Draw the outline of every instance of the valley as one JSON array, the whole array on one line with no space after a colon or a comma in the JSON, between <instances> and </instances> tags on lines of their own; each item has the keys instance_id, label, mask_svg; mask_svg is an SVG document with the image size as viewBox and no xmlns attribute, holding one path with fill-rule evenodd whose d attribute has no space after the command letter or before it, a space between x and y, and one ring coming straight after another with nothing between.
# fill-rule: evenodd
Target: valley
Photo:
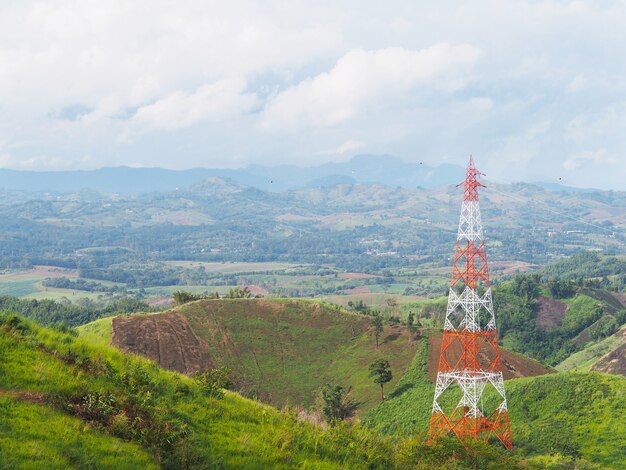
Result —
<instances>
[{"instance_id":1,"label":"valley","mask_svg":"<svg viewBox=\"0 0 626 470\"><path fill-rule=\"evenodd\" d=\"M544 468L555 465L567 468L623 468L624 388L626 384L626 262L621 235L621 212L601 209L621 205L622 193L563 192L558 203L563 219L541 215L551 192L531 185L512 185L500 189L526 199L531 218L521 220L512 199L493 191L485 200L493 295L514 446L512 455L494 446L455 447L454 440L426 446L450 275L450 247L456 221L448 215L453 189L395 189L362 183L267 192L217 178L169 193L144 194L66 193L12 193L13 203L0 202L0 209L10 220L0 254L0 350L0 405L7 411L0 432L0 453L16 448L14 463L44 458L54 468L88 465L85 455L105 468L201 468L211 461L218 467L251 466L389 468L444 468L460 459L463 469L479 462L499 468ZM48 431L25 432L38 415L46 416L53 430L66 427L65 440L57 443ZM380 388L368 370L377 361L388 361L390 377ZM333 389L345 414L338 421L323 414ZM485 368L494 358L483 353L478 359ZM42 442L36 456L27 442ZM484 402L494 399L487 390Z\"/></svg>"}]
</instances>

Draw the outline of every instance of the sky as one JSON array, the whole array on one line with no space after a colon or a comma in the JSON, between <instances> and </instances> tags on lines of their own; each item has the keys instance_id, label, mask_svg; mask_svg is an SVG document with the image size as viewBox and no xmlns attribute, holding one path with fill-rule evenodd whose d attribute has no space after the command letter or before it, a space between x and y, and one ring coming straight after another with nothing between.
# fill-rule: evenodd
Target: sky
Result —
<instances>
[{"instance_id":1,"label":"sky","mask_svg":"<svg viewBox=\"0 0 626 470\"><path fill-rule=\"evenodd\" d=\"M0 4L0 167L35 170L91 169L119 165L180 169L197 167L222 168L285 164L311 166L330 161L345 161L358 154L389 154L414 162L465 164L470 153L490 180L555 182L573 186L626 190L626 1L384 1L254 1L72 0L44 1L2 0Z\"/></svg>"}]
</instances>

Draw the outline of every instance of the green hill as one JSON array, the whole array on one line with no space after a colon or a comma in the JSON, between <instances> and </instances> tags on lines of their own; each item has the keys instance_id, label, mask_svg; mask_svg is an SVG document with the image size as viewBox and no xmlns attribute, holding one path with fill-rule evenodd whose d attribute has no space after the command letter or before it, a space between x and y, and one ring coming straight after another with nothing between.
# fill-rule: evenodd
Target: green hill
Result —
<instances>
[{"instance_id":1,"label":"green hill","mask_svg":"<svg viewBox=\"0 0 626 470\"><path fill-rule=\"evenodd\" d=\"M602 373L581 373L570 372L509 380L505 384L510 414L514 446L518 455L535 456L542 454L562 454L571 458L581 458L612 468L626 468L626 378ZM402 436L427 434L434 389L434 384L428 379L428 343L423 339L410 369L386 401L368 412L363 419L363 425L382 434Z\"/></svg>"},{"instance_id":2,"label":"green hill","mask_svg":"<svg viewBox=\"0 0 626 470\"><path fill-rule=\"evenodd\" d=\"M392 388L406 371L417 348L417 343L407 328L397 325L386 325L380 337L378 349L371 327L371 317L352 313L332 305L314 301L289 299L220 299L194 302L177 307L172 311L160 314L123 316L112 319L104 319L79 328L80 333L94 342L112 336L112 343L124 351L140 354L153 359L164 367L182 372L192 373L201 368L226 366L231 370L235 388L245 395L258 398L267 403L281 407L288 404L308 407L313 404L317 391L324 383L335 383L353 387L353 396L360 404L360 409L368 409L379 402L379 389L368 376L367 366L382 356L390 361L394 377L390 385ZM194 348L201 348L204 361L189 352Z\"/></svg>"},{"instance_id":3,"label":"green hill","mask_svg":"<svg viewBox=\"0 0 626 470\"><path fill-rule=\"evenodd\" d=\"M316 468L436 468L467 468L476 463L485 468L518 468L515 460L482 446L460 447L454 441L428 447L416 439L394 440L377 436L358 426L339 425L331 428L312 423L293 409L283 412L227 391L220 397L208 392L205 386L185 376L158 368L153 362L124 354L112 348L92 344L69 331L47 329L10 314L0 315L0 469L74 468L123 469L148 468L269 468L283 467Z\"/></svg>"},{"instance_id":4,"label":"green hill","mask_svg":"<svg viewBox=\"0 0 626 470\"><path fill-rule=\"evenodd\" d=\"M604 357L623 347L626 343L626 325L623 325L616 333L604 339L589 345L582 350L573 354L556 366L556 370L563 371L573 370L584 371L588 371L595 367L598 362Z\"/></svg>"},{"instance_id":5,"label":"green hill","mask_svg":"<svg viewBox=\"0 0 626 470\"><path fill-rule=\"evenodd\" d=\"M188 303L168 312L148 315L132 315L100 320L80 328L81 335L100 341L111 336L112 344L125 351L140 354L154 360L163 367L189 374L205 368L225 366L231 370L236 389L246 396L254 396L264 402L281 407L287 404L309 407L314 403L317 390L326 383L352 387L352 396L359 402L359 410L366 410L378 404L380 391L368 375L368 365L381 357L389 360L394 377L385 390L391 390L408 369L420 344L418 337L427 330L413 330L398 324L386 324L377 348L371 325L372 317L353 313L332 305L311 300L293 299L215 299ZM512 357L507 354L507 359L514 364L517 376L534 375L547 372L546 368L523 357Z\"/></svg>"},{"instance_id":6,"label":"green hill","mask_svg":"<svg viewBox=\"0 0 626 470\"><path fill-rule=\"evenodd\" d=\"M494 294L494 306L496 310L498 326L502 345L509 349L535 358L548 365L555 366L566 360L570 356L609 337L618 331L626 321L626 303L619 294L602 289L578 287L570 282L557 282L558 286L541 284L538 275L523 275L517 277L511 282L502 283L496 287ZM565 292L555 296L551 291L559 289Z\"/></svg>"}]
</instances>

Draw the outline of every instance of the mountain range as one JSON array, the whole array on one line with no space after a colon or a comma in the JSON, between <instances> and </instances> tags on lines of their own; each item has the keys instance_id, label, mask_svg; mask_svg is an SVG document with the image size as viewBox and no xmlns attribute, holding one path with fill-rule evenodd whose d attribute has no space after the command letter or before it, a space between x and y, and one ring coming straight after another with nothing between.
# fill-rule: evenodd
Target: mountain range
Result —
<instances>
[{"instance_id":1,"label":"mountain range","mask_svg":"<svg viewBox=\"0 0 626 470\"><path fill-rule=\"evenodd\" d=\"M415 188L434 188L458 183L464 176L464 168L458 165L444 164L432 166L421 163L407 162L391 155L358 155L346 162L333 162L311 167L301 167L293 165L266 166L254 165L240 169L216 169L198 168L183 170L174 170L159 168L110 167L92 170L44 171L31 171L0 169L0 188L7 190L46 191L64 192L88 189L105 192L126 193L141 193L173 190L195 184L210 177L226 178L240 184L272 192L342 184L371 183L382 184L390 187ZM537 185L553 190L580 191L580 189L567 187L554 183L541 183Z\"/></svg>"}]
</instances>

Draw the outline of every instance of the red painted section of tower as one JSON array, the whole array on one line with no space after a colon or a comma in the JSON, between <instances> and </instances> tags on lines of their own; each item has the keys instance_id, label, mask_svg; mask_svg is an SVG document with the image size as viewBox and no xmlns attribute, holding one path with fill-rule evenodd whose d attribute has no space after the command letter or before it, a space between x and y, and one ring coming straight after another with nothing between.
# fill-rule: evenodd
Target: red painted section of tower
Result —
<instances>
[{"instance_id":1,"label":"red painted section of tower","mask_svg":"<svg viewBox=\"0 0 626 470\"><path fill-rule=\"evenodd\" d=\"M436 388L430 424L429 442L441 436L455 436L461 440L478 439L485 441L496 439L508 449L512 450L512 439L502 373L502 367L491 294L488 265L478 204L478 188L483 186L477 179L481 173L474 166L471 156L463 184L464 196L458 235L454 253L447 313L442 339ZM482 405L484 387L495 387L500 405L486 416L483 412ZM450 402L442 400L442 395L456 386L462 391L462 398L451 412L445 413L443 405ZM483 326L483 316L490 320Z\"/></svg>"}]
</instances>

